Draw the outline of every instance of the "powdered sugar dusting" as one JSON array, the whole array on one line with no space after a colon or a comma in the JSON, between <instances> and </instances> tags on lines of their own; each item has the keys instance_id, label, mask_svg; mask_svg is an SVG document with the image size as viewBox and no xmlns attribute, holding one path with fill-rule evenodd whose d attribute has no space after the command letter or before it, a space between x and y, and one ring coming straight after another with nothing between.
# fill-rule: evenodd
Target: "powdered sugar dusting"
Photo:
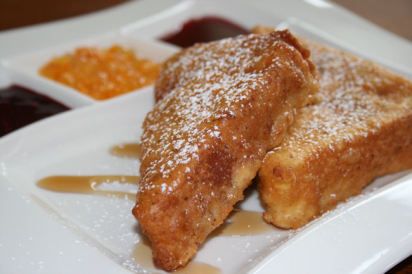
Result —
<instances>
[{"instance_id":1,"label":"powdered sugar dusting","mask_svg":"<svg viewBox=\"0 0 412 274\"><path fill-rule=\"evenodd\" d=\"M344 143L359 137L365 137L379 130L383 124L387 123L402 115L412 114L412 97L403 98L405 93L412 94L412 84L399 77L389 73L369 62L340 51L328 48L326 51L322 46L309 43L313 60L319 71L320 79L319 103L304 108L296 118L294 126L290 129L290 135L282 145L282 149L301 155L309 155L326 147L332 151Z\"/></svg>"},{"instance_id":2,"label":"powdered sugar dusting","mask_svg":"<svg viewBox=\"0 0 412 274\"><path fill-rule=\"evenodd\" d=\"M261 35L248 35L195 46L185 50L168 60L156 85L156 95L160 100L146 117L143 127L142 146L141 181L136 205L133 211L145 233L152 243L155 259L159 265L167 269L173 269L187 262L210 232L223 222L236 203L243 198L243 192L256 174L267 151L272 148L272 128L281 133L287 128L283 112L291 112L294 107L302 105L316 88L312 67L307 59L307 52L302 49L290 33L284 31ZM185 247L179 250L175 247Z\"/></svg>"},{"instance_id":3,"label":"powdered sugar dusting","mask_svg":"<svg viewBox=\"0 0 412 274\"><path fill-rule=\"evenodd\" d=\"M250 35L226 39L207 44L199 44L184 51L171 59L165 66L158 81L156 93L164 97L147 116L144 125L145 131L141 141L144 146L143 159L150 159L150 165L142 165L146 170L142 173L144 182L149 177L160 177L166 180L170 175L172 171L176 171L180 165L188 165L199 160L199 155L202 151L211 149L211 145L217 142L230 143L235 142L245 148L252 146L242 132L235 133L231 131L231 136L222 132L222 128L227 127L226 121L240 119L247 113L252 113L258 92L265 89L273 83L280 72L295 77L297 82L304 82L309 70L306 64L304 73L296 64L296 60L282 53L292 51L297 52L294 46L277 37L269 35ZM272 95L266 97L270 100L263 101L261 109L272 109L277 107L273 100L280 90L276 86ZM153 184L142 184L142 189L153 189ZM266 148L259 148L260 153L265 153ZM161 187L162 193L167 193L167 188ZM272 77L268 77L268 71L271 71Z\"/></svg>"}]
</instances>

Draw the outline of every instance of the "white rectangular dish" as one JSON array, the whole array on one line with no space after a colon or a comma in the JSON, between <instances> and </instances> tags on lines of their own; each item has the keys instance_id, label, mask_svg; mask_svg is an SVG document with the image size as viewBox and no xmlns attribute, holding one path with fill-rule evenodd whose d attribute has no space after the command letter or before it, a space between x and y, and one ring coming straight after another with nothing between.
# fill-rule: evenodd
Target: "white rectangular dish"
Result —
<instances>
[{"instance_id":1,"label":"white rectangular dish","mask_svg":"<svg viewBox=\"0 0 412 274\"><path fill-rule=\"evenodd\" d=\"M151 88L140 92L90 107L60 115L35 124L5 137L0 140L0 176L2 201L1 214L4 220L0 237L1 271L7 273L75 273L85 271L85 264L92 273L113 273L114 264L138 273L144 271L133 260L133 250L141 240L136 228L136 222L130 213L134 200L103 197L93 195L58 193L37 188L36 182L43 177L53 175L138 175L138 160L120 159L109 153L111 147L118 144L135 141L140 133L140 125L146 112L150 110L154 100ZM359 263L368 263L367 268L374 267L379 271L388 267L389 256L376 261L365 260L372 254L395 252L400 257L399 250L410 251L412 222L411 200L412 188L410 176L395 182L402 174L380 179L367 189L364 196L355 199L298 231L285 231L274 228L262 234L250 236L223 236L209 238L194 260L218 267L224 273L259 273L266 263L271 265L266 274L277 268L280 272L297 273L311 268L311 273L328 273L335 270L342 273L352 270ZM241 204L241 209L262 211L256 193L252 192ZM111 266L106 270L100 269L100 260ZM296 259L309 261L303 265L291 263ZM336 260L345 254L345 260ZM80 249L79 253L70 253ZM57 261L56 254L61 254Z\"/></svg>"},{"instance_id":2,"label":"white rectangular dish","mask_svg":"<svg viewBox=\"0 0 412 274\"><path fill-rule=\"evenodd\" d=\"M175 52L177 48L155 39L173 31L188 19L210 15L223 17L248 28L258 24L290 28L296 34L342 48L371 59L412 78L412 47L410 43L376 28L370 24L325 1L220 1L198 1L135 1L105 12L63 22L8 32L0 34L0 55L1 61L0 78L6 84L11 82L45 94L73 108L84 107L33 124L0 139L0 216L3 220L0 230L0 273L134 273L161 272L133 260L136 246L142 241L135 220L130 211L135 201L124 198L50 192L37 187L36 182L41 178L52 175L138 175L139 160L116 157L109 153L111 147L118 144L136 142L140 138L142 120L153 105L153 88L149 87L100 103L70 88L44 78L37 73L39 67L54 56L71 50L81 45L106 46L114 42L132 48L140 55L160 62ZM210 237L193 260L213 266L222 273L381 273L412 253L412 178L407 172L378 179L359 196L297 231L285 231L274 228L261 234L246 236L226 236ZM242 209L263 212L256 191L252 191L240 205ZM117 185L114 190L134 192L136 187ZM32 41L33 48L26 47Z\"/></svg>"}]
</instances>

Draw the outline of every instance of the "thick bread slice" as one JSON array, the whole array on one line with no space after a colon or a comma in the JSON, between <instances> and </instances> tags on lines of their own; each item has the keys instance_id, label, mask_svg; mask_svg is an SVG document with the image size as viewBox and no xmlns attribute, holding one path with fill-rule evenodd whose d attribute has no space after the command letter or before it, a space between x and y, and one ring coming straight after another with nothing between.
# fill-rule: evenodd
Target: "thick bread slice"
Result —
<instances>
[{"instance_id":1,"label":"thick bread slice","mask_svg":"<svg viewBox=\"0 0 412 274\"><path fill-rule=\"evenodd\" d=\"M279 142L291 120L295 108L304 105L310 96L317 88L313 67L308 59L309 54L288 31L259 35L240 36L206 44L199 44L184 50L166 62L156 87L157 98L161 98L146 118L143 126L141 176L140 189L137 195L137 203L133 211L139 222L143 232L151 242L155 263L166 270L173 270L188 263L209 233L222 223L239 200L243 199L243 192L255 176L267 151Z\"/></svg>"},{"instance_id":2,"label":"thick bread slice","mask_svg":"<svg viewBox=\"0 0 412 274\"><path fill-rule=\"evenodd\" d=\"M310 42L306 42L319 75L320 80L319 102L299 110L287 136L279 147L267 154L259 172L259 191L266 208L263 219L281 228L298 228L350 197L357 194L376 177L410 168L412 167L412 83L379 67L372 63L353 56L342 51Z\"/></svg>"}]
</instances>

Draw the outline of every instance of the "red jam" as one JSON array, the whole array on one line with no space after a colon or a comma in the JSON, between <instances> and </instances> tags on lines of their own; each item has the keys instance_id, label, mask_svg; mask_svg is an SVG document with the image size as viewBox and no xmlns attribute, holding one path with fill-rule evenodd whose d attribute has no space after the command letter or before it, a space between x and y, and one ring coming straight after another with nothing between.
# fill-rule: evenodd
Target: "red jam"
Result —
<instances>
[{"instance_id":1,"label":"red jam","mask_svg":"<svg viewBox=\"0 0 412 274\"><path fill-rule=\"evenodd\" d=\"M11 86L11 87L0 89L0 137L31 123L64 111L68 110L69 108L44 95L41 95L24 88L16 86Z\"/></svg>"},{"instance_id":2,"label":"red jam","mask_svg":"<svg viewBox=\"0 0 412 274\"><path fill-rule=\"evenodd\" d=\"M161 40L181 47L187 47L191 46L196 43L204 42L208 42L225 38L250 33L245 28L227 20L219 17L208 16L197 19L193 19L185 22L179 31L174 33L169 34L161 38Z\"/></svg>"}]
</instances>

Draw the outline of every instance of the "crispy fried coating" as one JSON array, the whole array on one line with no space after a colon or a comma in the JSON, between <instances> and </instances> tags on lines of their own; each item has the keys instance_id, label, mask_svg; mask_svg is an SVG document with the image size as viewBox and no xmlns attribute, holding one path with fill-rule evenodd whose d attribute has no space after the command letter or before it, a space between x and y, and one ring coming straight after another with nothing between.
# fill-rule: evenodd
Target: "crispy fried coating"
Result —
<instances>
[{"instance_id":1,"label":"crispy fried coating","mask_svg":"<svg viewBox=\"0 0 412 274\"><path fill-rule=\"evenodd\" d=\"M306 41L307 45L311 51L311 57L318 71L320 88L318 95L319 102L311 106L305 107L298 111L293 124L281 145L266 156L259 172L259 191L266 208L263 219L281 228L298 228L350 197L357 194L376 177L410 168L412 167L412 83L405 79L387 71L374 64L339 50ZM261 28L258 32L263 33Z\"/></svg>"},{"instance_id":2,"label":"crispy fried coating","mask_svg":"<svg viewBox=\"0 0 412 274\"><path fill-rule=\"evenodd\" d=\"M292 119L295 108L305 104L310 95L317 90L313 67L309 60L309 54L288 31L283 31L260 35L240 36L206 44L198 44L179 53L165 63L156 86L156 96L159 100L152 111L147 115L143 125L142 145L141 180L133 213L138 220L143 232L150 240L156 265L170 271L187 264L210 233L223 222L238 201L243 199L243 192L255 176L267 151L280 141Z\"/></svg>"}]
</instances>

